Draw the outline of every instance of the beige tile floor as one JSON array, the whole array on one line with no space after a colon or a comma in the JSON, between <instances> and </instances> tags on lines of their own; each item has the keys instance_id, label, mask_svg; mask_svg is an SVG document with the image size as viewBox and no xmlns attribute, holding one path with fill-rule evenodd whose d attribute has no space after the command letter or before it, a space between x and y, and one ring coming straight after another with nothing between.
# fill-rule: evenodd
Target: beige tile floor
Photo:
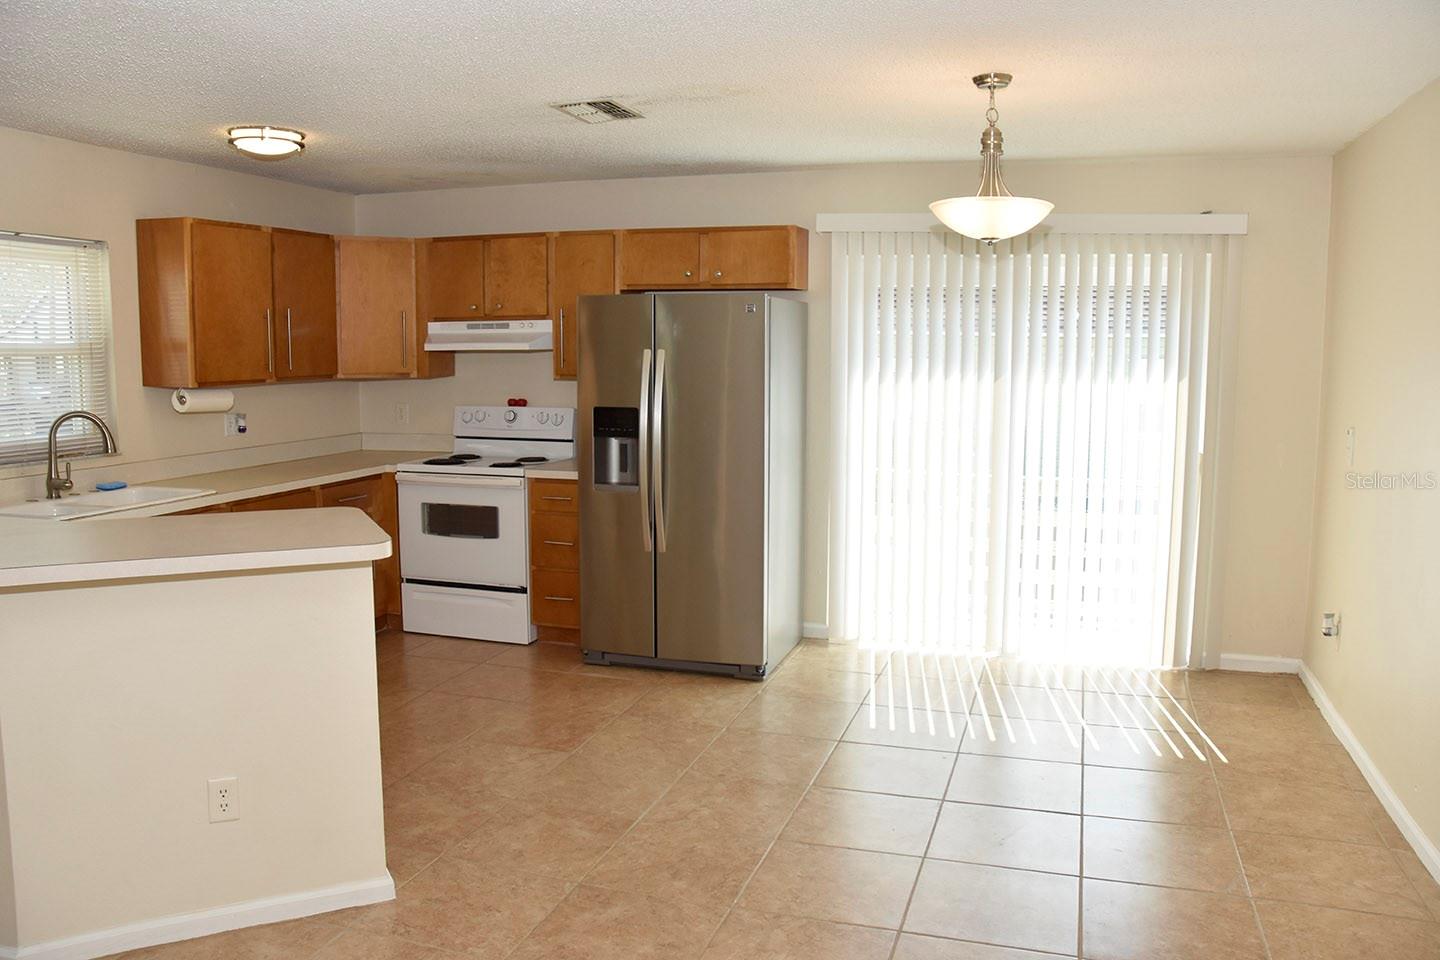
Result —
<instances>
[{"instance_id":1,"label":"beige tile floor","mask_svg":"<svg viewBox=\"0 0 1440 960\"><path fill-rule=\"evenodd\" d=\"M1019 670L997 677L1016 739L1011 743L993 696L973 697L957 684L943 691L915 665L897 665L874 699L901 703L907 674L912 701L936 708L890 727L885 705L871 727L866 659L850 648L807 642L765 683L582 665L574 648L543 643L525 649L388 632L377 639L388 852L399 898L390 903L135 952L130 957L354 960L621 960L1039 960L1047 955L1115 960L1320 960L1440 958L1440 889L1402 839L1295 677L1218 673L1171 675L1167 684L1230 757L1229 765L1155 754L1115 723L1126 705L1072 683L1095 736L1074 746L1036 679Z\"/></svg>"}]
</instances>

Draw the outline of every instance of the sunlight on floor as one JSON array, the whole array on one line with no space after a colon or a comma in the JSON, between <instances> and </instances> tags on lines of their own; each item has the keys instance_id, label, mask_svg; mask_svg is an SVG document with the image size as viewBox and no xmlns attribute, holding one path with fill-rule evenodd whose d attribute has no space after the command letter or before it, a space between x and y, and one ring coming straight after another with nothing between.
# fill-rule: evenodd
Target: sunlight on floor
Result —
<instances>
[{"instance_id":1,"label":"sunlight on floor","mask_svg":"<svg viewBox=\"0 0 1440 960\"><path fill-rule=\"evenodd\" d=\"M910 734L953 738L964 734L967 723L993 743L1002 738L1013 744L1022 739L1038 744L1035 722L1057 723L1072 747L1079 747L1082 738L1096 751L1104 749L1094 729L1101 726L1118 731L1125 747L1138 754L1146 750L1158 758L1167 750L1179 759L1209 760L1201 742L1223 763L1229 763L1224 753L1165 684L1166 671L1050 664L1011 658L861 648L871 682L866 714L872 730L906 728Z\"/></svg>"}]
</instances>

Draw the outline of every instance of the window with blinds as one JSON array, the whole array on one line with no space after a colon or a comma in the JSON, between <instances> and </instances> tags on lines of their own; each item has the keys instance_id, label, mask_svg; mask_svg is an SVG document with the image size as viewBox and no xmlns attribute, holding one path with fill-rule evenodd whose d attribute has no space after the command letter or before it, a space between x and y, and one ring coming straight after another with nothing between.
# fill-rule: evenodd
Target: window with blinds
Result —
<instances>
[{"instance_id":1,"label":"window with blinds","mask_svg":"<svg viewBox=\"0 0 1440 960\"><path fill-rule=\"evenodd\" d=\"M45 461L50 424L63 413L82 408L98 415L113 427L110 348L111 333L107 246L103 242L0 232L0 465ZM58 447L64 457L98 454L104 449L97 431L83 420L71 420L61 427Z\"/></svg>"}]
</instances>

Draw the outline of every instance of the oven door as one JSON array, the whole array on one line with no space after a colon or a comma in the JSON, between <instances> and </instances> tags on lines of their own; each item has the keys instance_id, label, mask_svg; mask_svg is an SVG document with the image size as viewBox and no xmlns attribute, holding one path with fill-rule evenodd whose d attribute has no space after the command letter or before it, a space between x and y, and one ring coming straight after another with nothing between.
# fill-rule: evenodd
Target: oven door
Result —
<instances>
[{"instance_id":1,"label":"oven door","mask_svg":"<svg viewBox=\"0 0 1440 960\"><path fill-rule=\"evenodd\" d=\"M524 589L527 579L526 509L523 479L503 477L463 477L443 475L397 473L401 570L404 580L445 584L490 585Z\"/></svg>"}]
</instances>

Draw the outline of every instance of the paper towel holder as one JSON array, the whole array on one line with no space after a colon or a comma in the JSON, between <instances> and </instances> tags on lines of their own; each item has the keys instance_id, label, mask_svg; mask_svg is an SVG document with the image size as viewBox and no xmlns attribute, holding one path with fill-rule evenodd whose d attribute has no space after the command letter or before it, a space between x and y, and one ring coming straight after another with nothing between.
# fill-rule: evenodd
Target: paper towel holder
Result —
<instances>
[{"instance_id":1,"label":"paper towel holder","mask_svg":"<svg viewBox=\"0 0 1440 960\"><path fill-rule=\"evenodd\" d=\"M172 409L181 414L202 413L221 413L231 410L234 405L234 396L232 391L220 389L212 389L190 390L181 388L174 391L171 398Z\"/></svg>"}]
</instances>

